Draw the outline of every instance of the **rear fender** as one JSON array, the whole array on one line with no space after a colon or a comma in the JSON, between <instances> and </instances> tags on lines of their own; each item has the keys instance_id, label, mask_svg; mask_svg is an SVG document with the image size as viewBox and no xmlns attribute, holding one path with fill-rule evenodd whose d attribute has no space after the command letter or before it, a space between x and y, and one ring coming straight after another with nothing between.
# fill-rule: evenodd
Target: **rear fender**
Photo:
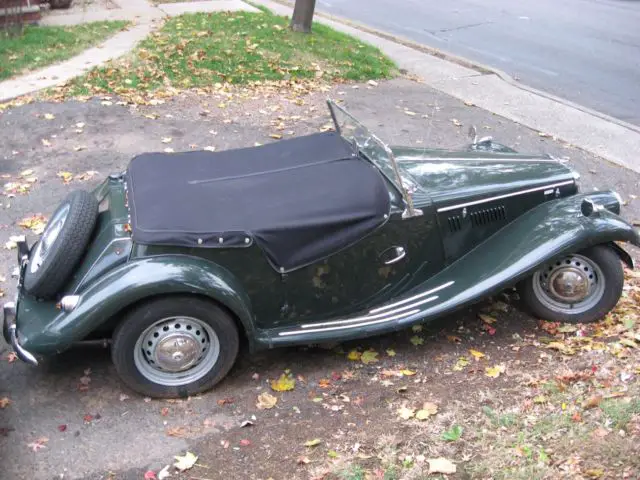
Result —
<instances>
[{"instance_id":1,"label":"rear fender","mask_svg":"<svg viewBox=\"0 0 640 480\"><path fill-rule=\"evenodd\" d=\"M135 303L156 295L179 294L192 294L206 296L226 307L237 317L249 339L253 338L254 323L250 299L239 282L229 271L214 263L190 256L172 255L145 258L132 261L110 271L90 284L79 293L81 299L71 313L56 309L49 304L42 304L28 297L21 299L17 318L20 341L25 349L38 353L55 353L69 347L72 343L83 339L104 323Z\"/></svg>"}]
</instances>

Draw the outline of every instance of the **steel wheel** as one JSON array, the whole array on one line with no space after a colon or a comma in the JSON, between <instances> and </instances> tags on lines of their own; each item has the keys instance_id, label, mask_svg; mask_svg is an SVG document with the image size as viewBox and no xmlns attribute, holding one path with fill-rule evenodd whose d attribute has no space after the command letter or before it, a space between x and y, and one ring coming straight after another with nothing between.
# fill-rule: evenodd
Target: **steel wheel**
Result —
<instances>
[{"instance_id":1,"label":"steel wheel","mask_svg":"<svg viewBox=\"0 0 640 480\"><path fill-rule=\"evenodd\" d=\"M601 320L613 309L621 296L624 282L624 273L620 259L615 251L605 244L592 247L547 264L518 284L518 290L524 306L538 318L550 321L577 323L586 323Z\"/></svg>"},{"instance_id":2,"label":"steel wheel","mask_svg":"<svg viewBox=\"0 0 640 480\"><path fill-rule=\"evenodd\" d=\"M220 354L220 342L214 330L205 322L193 317L168 317L155 322L139 336L134 348L134 362L140 373L148 380L154 383L165 386L179 386L193 383L205 376L215 365Z\"/></svg>"},{"instance_id":3,"label":"steel wheel","mask_svg":"<svg viewBox=\"0 0 640 480\"><path fill-rule=\"evenodd\" d=\"M554 263L546 265L535 273L533 277L533 290L537 298L545 307L558 312L572 314L581 314L593 308L603 297L606 287L606 279L597 263L582 255L574 254Z\"/></svg>"}]
</instances>

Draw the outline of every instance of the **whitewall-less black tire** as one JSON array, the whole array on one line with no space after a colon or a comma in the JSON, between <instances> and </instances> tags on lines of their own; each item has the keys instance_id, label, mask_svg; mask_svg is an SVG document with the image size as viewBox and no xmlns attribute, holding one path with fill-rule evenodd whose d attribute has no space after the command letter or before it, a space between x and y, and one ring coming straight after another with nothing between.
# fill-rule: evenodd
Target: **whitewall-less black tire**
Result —
<instances>
[{"instance_id":1,"label":"whitewall-less black tire","mask_svg":"<svg viewBox=\"0 0 640 480\"><path fill-rule=\"evenodd\" d=\"M519 284L518 290L525 307L534 315L542 320L572 323L588 323L601 320L615 307L622 293L624 281L624 273L620 259L613 249L605 245L598 245L574 254L570 254L553 262L549 262L524 281Z\"/></svg>"},{"instance_id":2,"label":"whitewall-less black tire","mask_svg":"<svg viewBox=\"0 0 640 480\"><path fill-rule=\"evenodd\" d=\"M156 398L177 398L190 396L210 389L225 377L235 362L239 347L239 334L234 320L228 313L213 302L198 297L186 296L166 296L144 302L135 307L123 318L113 334L112 359L119 376L127 386L143 395Z\"/></svg>"}]
</instances>

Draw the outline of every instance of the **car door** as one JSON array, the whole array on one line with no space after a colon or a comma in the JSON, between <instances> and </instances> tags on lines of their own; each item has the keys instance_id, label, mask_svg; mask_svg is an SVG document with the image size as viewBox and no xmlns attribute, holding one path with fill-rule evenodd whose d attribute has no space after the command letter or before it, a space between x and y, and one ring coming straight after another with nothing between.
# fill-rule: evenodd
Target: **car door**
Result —
<instances>
[{"instance_id":1,"label":"car door","mask_svg":"<svg viewBox=\"0 0 640 480\"><path fill-rule=\"evenodd\" d=\"M435 214L431 206L421 207L424 215L403 219L401 210L392 211L388 222L355 244L319 262L283 275L285 301L281 309L280 325L312 322L350 315L379 305L438 272L443 267L443 251Z\"/></svg>"}]
</instances>

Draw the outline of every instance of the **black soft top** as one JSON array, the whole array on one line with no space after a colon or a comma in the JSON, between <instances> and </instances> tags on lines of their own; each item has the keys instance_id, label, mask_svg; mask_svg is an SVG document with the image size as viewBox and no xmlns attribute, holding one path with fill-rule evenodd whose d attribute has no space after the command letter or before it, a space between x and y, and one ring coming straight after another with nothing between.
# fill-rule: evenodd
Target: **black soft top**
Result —
<instances>
[{"instance_id":1,"label":"black soft top","mask_svg":"<svg viewBox=\"0 0 640 480\"><path fill-rule=\"evenodd\" d=\"M128 191L133 240L142 244L213 248L245 247L255 242L260 246L274 267L285 272L307 265L328 256L357 241L385 222L390 206L389 194L382 176L374 166L354 154L352 148L338 134L328 132L284 140L262 146L217 152L199 151L179 153L146 153L132 159L127 172Z\"/></svg>"}]
</instances>

